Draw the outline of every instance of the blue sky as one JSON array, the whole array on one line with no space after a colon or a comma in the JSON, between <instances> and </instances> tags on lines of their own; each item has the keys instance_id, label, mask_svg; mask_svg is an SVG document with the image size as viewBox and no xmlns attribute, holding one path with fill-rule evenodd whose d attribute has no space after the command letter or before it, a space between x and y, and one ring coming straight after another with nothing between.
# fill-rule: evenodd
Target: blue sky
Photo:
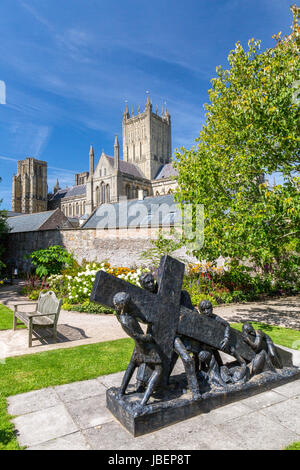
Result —
<instances>
[{"instance_id":1,"label":"blue sky","mask_svg":"<svg viewBox=\"0 0 300 470\"><path fill-rule=\"evenodd\" d=\"M11 183L17 160L30 156L48 161L48 182L50 190L58 177L62 187L74 185L74 173L88 170L89 143L93 143L97 160L102 150L111 155L115 134L122 135L122 115L125 99L136 112L139 105L144 106L145 93L148 89L154 105L160 108L166 100L171 117L173 149L183 146L192 147L204 121L203 103L207 102L207 93L217 65L227 66L227 55L239 39L245 47L249 38L261 39L263 49L273 46L272 35L279 31L289 35L292 19L289 7L294 2L285 0L149 0L0 0L0 80L6 84L6 104L0 104L0 196L3 200L2 208L11 209Z\"/></svg>"}]
</instances>

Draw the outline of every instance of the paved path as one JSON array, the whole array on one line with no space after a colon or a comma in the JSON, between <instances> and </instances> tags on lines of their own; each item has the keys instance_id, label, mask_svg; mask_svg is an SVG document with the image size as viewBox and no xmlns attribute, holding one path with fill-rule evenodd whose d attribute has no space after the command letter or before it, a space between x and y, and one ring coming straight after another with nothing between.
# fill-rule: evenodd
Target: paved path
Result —
<instances>
[{"instance_id":1,"label":"paved path","mask_svg":"<svg viewBox=\"0 0 300 470\"><path fill-rule=\"evenodd\" d=\"M33 348L28 348L28 330L24 329L0 331L1 358L32 353L61 348L67 348L75 346L113 340L126 337L126 335L119 324L114 315L97 315L66 311L62 310L58 322L58 343L53 345L51 335L45 336L43 344L38 340L33 340ZM259 321L276 325L300 329L300 296L280 298L254 303L226 305L215 307L214 312L231 322L249 321ZM18 294L21 283L10 286L0 287L0 302L13 309L13 304L26 303L29 307L19 307L30 311L34 302L28 301L27 297L23 297Z\"/></svg>"},{"instance_id":2,"label":"paved path","mask_svg":"<svg viewBox=\"0 0 300 470\"><path fill-rule=\"evenodd\" d=\"M300 441L300 379L274 389L228 405L149 434L134 438L116 421L107 409L105 395L107 388L120 385L123 373L118 373L90 380L44 389L10 397L8 411L12 415L16 416L13 420L20 445L32 450L90 450L193 450L219 449L230 450L261 449L278 450L295 441ZM297 360L300 366L299 352Z\"/></svg>"}]
</instances>

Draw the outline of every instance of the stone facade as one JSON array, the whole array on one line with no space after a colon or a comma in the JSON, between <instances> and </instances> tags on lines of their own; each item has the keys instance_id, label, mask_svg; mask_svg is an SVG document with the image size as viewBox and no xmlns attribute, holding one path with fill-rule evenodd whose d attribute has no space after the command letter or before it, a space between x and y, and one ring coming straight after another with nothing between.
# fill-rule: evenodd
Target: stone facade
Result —
<instances>
[{"instance_id":1,"label":"stone facade","mask_svg":"<svg viewBox=\"0 0 300 470\"><path fill-rule=\"evenodd\" d=\"M88 217L101 204L118 202L120 198L135 199L139 197L139 192L143 191L143 197L172 193L176 187L177 183L175 178L177 174L172 165L171 160L172 149L171 138L171 118L166 107L159 116L157 107L156 112L152 112L152 104L148 96L143 113L138 107L138 112L135 116L133 110L130 116L127 104L123 117L122 125L123 131L123 159L120 158L120 147L117 135L114 144L114 156L109 156L103 150L96 165L93 146L91 145L89 155L89 171L75 175L75 186L66 189L54 188L54 193L48 204L48 208L60 207L67 217Z\"/></svg>"},{"instance_id":2,"label":"stone facade","mask_svg":"<svg viewBox=\"0 0 300 470\"><path fill-rule=\"evenodd\" d=\"M20 213L33 213L45 211L47 210L47 162L28 157L24 160L17 162L17 174L13 176L12 193L12 211Z\"/></svg>"}]
</instances>

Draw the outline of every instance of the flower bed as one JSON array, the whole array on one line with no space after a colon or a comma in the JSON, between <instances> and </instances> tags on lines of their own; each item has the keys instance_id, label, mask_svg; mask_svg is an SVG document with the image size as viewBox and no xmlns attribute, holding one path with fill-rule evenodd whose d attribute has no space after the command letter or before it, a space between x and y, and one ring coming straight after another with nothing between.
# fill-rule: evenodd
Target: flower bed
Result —
<instances>
[{"instance_id":1,"label":"flower bed","mask_svg":"<svg viewBox=\"0 0 300 470\"><path fill-rule=\"evenodd\" d=\"M107 262L101 263L93 263L87 264L83 267L79 268L76 273L71 274L67 272L57 275L50 276L47 278L49 289L54 290L57 295L64 298L63 308L70 310L74 310L93 313L111 313L111 310L90 302L89 299L97 273L100 269L119 278L138 286L140 287L139 278L143 271L141 268L135 269L124 267L113 267Z\"/></svg>"}]
</instances>

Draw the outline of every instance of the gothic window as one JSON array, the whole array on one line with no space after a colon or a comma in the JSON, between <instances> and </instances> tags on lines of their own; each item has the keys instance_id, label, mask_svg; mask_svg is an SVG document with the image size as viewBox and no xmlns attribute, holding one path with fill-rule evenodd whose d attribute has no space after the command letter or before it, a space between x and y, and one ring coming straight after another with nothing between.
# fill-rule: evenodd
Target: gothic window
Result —
<instances>
[{"instance_id":1,"label":"gothic window","mask_svg":"<svg viewBox=\"0 0 300 470\"><path fill-rule=\"evenodd\" d=\"M100 189L98 186L96 189L96 204L99 205L101 201L100 196Z\"/></svg>"},{"instance_id":2,"label":"gothic window","mask_svg":"<svg viewBox=\"0 0 300 470\"><path fill-rule=\"evenodd\" d=\"M102 170L100 169L99 174L100 178L102 175Z\"/></svg>"},{"instance_id":3,"label":"gothic window","mask_svg":"<svg viewBox=\"0 0 300 470\"><path fill-rule=\"evenodd\" d=\"M109 203L110 201L110 187L108 183L106 186L106 202Z\"/></svg>"},{"instance_id":4,"label":"gothic window","mask_svg":"<svg viewBox=\"0 0 300 470\"><path fill-rule=\"evenodd\" d=\"M76 214L78 217L79 213L79 205L80 204L76 203Z\"/></svg>"},{"instance_id":5,"label":"gothic window","mask_svg":"<svg viewBox=\"0 0 300 470\"><path fill-rule=\"evenodd\" d=\"M159 192L157 190L156 192L156 196L159 196Z\"/></svg>"},{"instance_id":6,"label":"gothic window","mask_svg":"<svg viewBox=\"0 0 300 470\"><path fill-rule=\"evenodd\" d=\"M101 182L100 188L101 192L101 203L105 203L106 202L105 195L105 187L104 182Z\"/></svg>"},{"instance_id":7,"label":"gothic window","mask_svg":"<svg viewBox=\"0 0 300 470\"><path fill-rule=\"evenodd\" d=\"M126 186L126 195L127 199L130 199L130 186L128 183Z\"/></svg>"},{"instance_id":8,"label":"gothic window","mask_svg":"<svg viewBox=\"0 0 300 470\"><path fill-rule=\"evenodd\" d=\"M69 204L69 215L71 218L72 214L72 206L73 205Z\"/></svg>"},{"instance_id":9,"label":"gothic window","mask_svg":"<svg viewBox=\"0 0 300 470\"><path fill-rule=\"evenodd\" d=\"M104 176L106 176L106 168L104 168Z\"/></svg>"}]
</instances>

